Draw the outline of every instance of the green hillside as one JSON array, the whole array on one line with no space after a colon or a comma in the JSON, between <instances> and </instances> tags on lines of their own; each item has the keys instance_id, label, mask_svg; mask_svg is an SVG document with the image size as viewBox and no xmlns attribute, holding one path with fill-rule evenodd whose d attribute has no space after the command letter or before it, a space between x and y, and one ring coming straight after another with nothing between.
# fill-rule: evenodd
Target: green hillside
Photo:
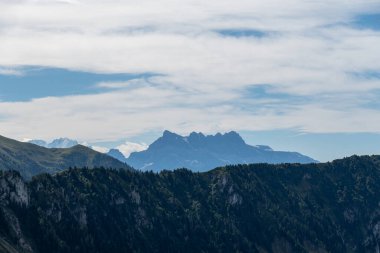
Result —
<instances>
[{"instance_id":1,"label":"green hillside","mask_svg":"<svg viewBox=\"0 0 380 253\"><path fill-rule=\"evenodd\" d=\"M129 166L115 159L86 147L79 145L65 149L50 149L42 147L29 143L21 142L0 136L0 170L15 170L20 172L22 176L28 179L35 175L42 173L55 173L71 167L87 167L91 168L95 167L120 168L130 168Z\"/></svg>"},{"instance_id":2,"label":"green hillside","mask_svg":"<svg viewBox=\"0 0 380 253\"><path fill-rule=\"evenodd\" d=\"M380 248L380 156L353 157L327 163L302 165L298 164L272 165L261 164L224 167L205 173L194 173L183 169L172 172L165 171L160 174L99 169L73 169L54 175L40 175L25 184L17 174L10 172L0 174L0 235L14 246L27 252L52 253L79 252L257 252L375 252Z\"/></svg>"}]
</instances>

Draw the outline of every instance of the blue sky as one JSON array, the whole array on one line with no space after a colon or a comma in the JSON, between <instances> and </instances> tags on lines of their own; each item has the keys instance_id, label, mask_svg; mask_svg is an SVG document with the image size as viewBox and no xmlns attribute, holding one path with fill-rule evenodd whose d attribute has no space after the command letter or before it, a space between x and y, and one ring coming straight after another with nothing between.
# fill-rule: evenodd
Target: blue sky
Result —
<instances>
[{"instance_id":1,"label":"blue sky","mask_svg":"<svg viewBox=\"0 0 380 253\"><path fill-rule=\"evenodd\" d=\"M18 75L0 75L1 91L0 100L7 101L27 101L33 99L51 96L63 96L99 93L103 92L106 89L96 86L97 83L106 82L118 82L127 81L133 79L151 76L150 74L140 75L142 74L131 74L123 73L109 74L95 73L80 71L76 71L65 69L54 68L32 67L21 67L16 69L21 73Z\"/></svg>"},{"instance_id":2,"label":"blue sky","mask_svg":"<svg viewBox=\"0 0 380 253\"><path fill-rule=\"evenodd\" d=\"M365 29L380 30L380 13L368 13L366 14L358 15L355 19L353 23L353 25L359 28L360 29Z\"/></svg>"},{"instance_id":3,"label":"blue sky","mask_svg":"<svg viewBox=\"0 0 380 253\"><path fill-rule=\"evenodd\" d=\"M157 3L146 0L136 3L123 1L55 0L20 1L0 1L0 9L7 10L0 15L0 134L21 140L30 138L48 140L64 136L95 145L99 148L121 147L126 154L131 150L144 148L166 129L185 135L193 131L209 134L234 130L240 132L249 144L267 144L278 150L299 151L322 161L355 154L380 154L380 63L380 2L371 0L352 2L340 0L314 2L297 0L287 3L278 0L260 1L239 0L235 2L210 0L206 3L193 0L188 0L178 3L167 0Z\"/></svg>"}]
</instances>

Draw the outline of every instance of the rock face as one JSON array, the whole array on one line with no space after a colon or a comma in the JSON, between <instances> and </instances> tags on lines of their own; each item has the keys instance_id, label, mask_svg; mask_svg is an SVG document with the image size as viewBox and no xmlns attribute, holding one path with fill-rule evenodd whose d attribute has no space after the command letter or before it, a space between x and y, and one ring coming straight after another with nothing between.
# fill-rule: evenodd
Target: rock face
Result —
<instances>
[{"instance_id":1,"label":"rock face","mask_svg":"<svg viewBox=\"0 0 380 253\"><path fill-rule=\"evenodd\" d=\"M380 156L354 156L330 163L310 164L291 164L271 165L265 164L230 166L216 169L205 173L196 173L183 169L172 172L166 171L159 173L98 169L72 169L53 176L47 174L38 176L25 183L19 174L14 172L0 172L0 252L35 252L42 253L91 252L95 253L108 252L290 252L379 252L380 236Z\"/></svg>"},{"instance_id":2,"label":"rock face","mask_svg":"<svg viewBox=\"0 0 380 253\"><path fill-rule=\"evenodd\" d=\"M4 173L0 172L0 228L1 226L0 233L6 231L5 235L11 240L8 241L0 237L0 252L33 252L31 244L25 236L17 214L17 209L25 209L29 207L29 195L28 188L18 172L8 172Z\"/></svg>"},{"instance_id":3,"label":"rock face","mask_svg":"<svg viewBox=\"0 0 380 253\"><path fill-rule=\"evenodd\" d=\"M129 158L125 160L128 164L137 169L159 171L166 169L186 168L195 171L206 171L219 166L234 164L265 163L275 164L282 163L311 163L318 162L311 158L295 152L290 152L274 151L268 146L260 145L254 146L247 145L238 133L234 132L206 136L201 133L192 133L188 136L184 137L168 131L165 131L161 137L149 146L148 150L132 153Z\"/></svg>"}]
</instances>

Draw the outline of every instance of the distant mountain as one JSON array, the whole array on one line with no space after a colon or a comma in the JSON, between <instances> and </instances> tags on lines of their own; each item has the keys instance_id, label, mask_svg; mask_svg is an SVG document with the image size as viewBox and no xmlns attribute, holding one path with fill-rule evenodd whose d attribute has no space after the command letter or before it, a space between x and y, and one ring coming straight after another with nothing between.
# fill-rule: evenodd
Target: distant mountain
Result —
<instances>
[{"instance_id":1,"label":"distant mountain","mask_svg":"<svg viewBox=\"0 0 380 253\"><path fill-rule=\"evenodd\" d=\"M110 149L106 154L122 162L126 163L127 161L126 157L119 151L121 150L115 149Z\"/></svg>"},{"instance_id":2,"label":"distant mountain","mask_svg":"<svg viewBox=\"0 0 380 253\"><path fill-rule=\"evenodd\" d=\"M54 140L50 143L49 143L47 147L50 148L69 148L75 146L79 144L76 140L72 140L67 138L59 138Z\"/></svg>"},{"instance_id":3,"label":"distant mountain","mask_svg":"<svg viewBox=\"0 0 380 253\"><path fill-rule=\"evenodd\" d=\"M31 140L27 142L30 143L43 147L47 147L48 145L48 143L46 141L42 140Z\"/></svg>"},{"instance_id":4,"label":"distant mountain","mask_svg":"<svg viewBox=\"0 0 380 253\"><path fill-rule=\"evenodd\" d=\"M296 152L273 151L269 146L260 145L256 146L251 146L246 144L239 134L233 131L225 134L207 135L193 132L188 136L184 137L168 131L165 131L161 137L149 146L148 150L132 153L126 160L127 163L137 169L159 171L165 169L187 168L196 171L204 171L212 169L216 167L232 164L267 163L275 164L282 163L313 163L318 161Z\"/></svg>"},{"instance_id":5,"label":"distant mountain","mask_svg":"<svg viewBox=\"0 0 380 253\"><path fill-rule=\"evenodd\" d=\"M145 173L123 170L119 171L100 169L75 169L53 175L39 175L27 183L15 172L0 172L0 252L23 253L77 253L81 252L102 253L136 252L145 253L191 253L195 252L214 253L246 252L277 253L345 253L379 253L380 242L380 156L354 156L329 163L309 164L283 164L279 165L255 164L223 167L204 173L195 173L182 169L173 172Z\"/></svg>"},{"instance_id":6,"label":"distant mountain","mask_svg":"<svg viewBox=\"0 0 380 253\"><path fill-rule=\"evenodd\" d=\"M48 143L42 140L32 140L28 142L31 143L44 147L49 148L70 148L79 144L76 140L74 140L67 138L60 138L54 140L50 143Z\"/></svg>"},{"instance_id":7,"label":"distant mountain","mask_svg":"<svg viewBox=\"0 0 380 253\"><path fill-rule=\"evenodd\" d=\"M17 170L26 178L30 178L35 175L46 172L49 173L55 173L71 167L87 167L91 168L95 167L118 168L124 168L129 169L130 167L123 163L111 157L93 150L89 148L79 145L74 146L70 148L46 148L30 143L21 142L0 136L0 170Z\"/></svg>"}]
</instances>

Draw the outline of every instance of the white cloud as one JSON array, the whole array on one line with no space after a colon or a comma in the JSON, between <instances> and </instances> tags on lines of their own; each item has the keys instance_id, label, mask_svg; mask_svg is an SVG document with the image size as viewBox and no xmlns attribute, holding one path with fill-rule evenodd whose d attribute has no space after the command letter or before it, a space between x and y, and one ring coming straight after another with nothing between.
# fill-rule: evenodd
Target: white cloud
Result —
<instances>
[{"instance_id":1,"label":"white cloud","mask_svg":"<svg viewBox=\"0 0 380 253\"><path fill-rule=\"evenodd\" d=\"M120 92L113 92L102 94L37 99L30 102L0 102L0 115L7 116L8 120L1 121L2 134L20 139L26 136L39 136L49 140L61 135L93 142L106 141L132 137L153 130L170 129L184 135L194 130L209 133L219 131L223 132L231 130L262 130L286 128L294 128L309 132L378 132L380 128L380 112L376 110L355 108L350 101L337 103L332 99L326 105L317 101L306 104L280 104L279 107L256 106L255 102L243 104L249 108L243 108L230 102L233 94L207 95L203 94L201 98L196 94L192 95L185 92L150 87Z\"/></svg>"},{"instance_id":2,"label":"white cloud","mask_svg":"<svg viewBox=\"0 0 380 253\"><path fill-rule=\"evenodd\" d=\"M16 69L8 68L0 67L0 75L5 75L20 76L23 74L22 71Z\"/></svg>"},{"instance_id":3,"label":"white cloud","mask_svg":"<svg viewBox=\"0 0 380 253\"><path fill-rule=\"evenodd\" d=\"M140 143L128 142L128 141L123 144L116 147L127 159L131 153L136 152L142 151L147 149L148 147L148 145L144 143Z\"/></svg>"},{"instance_id":4,"label":"white cloud","mask_svg":"<svg viewBox=\"0 0 380 253\"><path fill-rule=\"evenodd\" d=\"M46 0L42 1L0 1L0 39L0 66L37 65L110 73L159 73L159 76L125 82L102 82L97 86L111 89L103 94L60 97L49 97L26 102L0 102L0 127L2 134L20 138L27 136L40 136L47 139L63 135L92 142L125 138L153 130L173 129L181 133L187 133L193 130L208 132L235 130L260 130L282 128L295 128L311 132L341 132L358 131L378 132L380 128L379 109L363 107L363 99L377 100L371 94L380 87L380 80L359 78L351 74L369 71L380 71L378 60L380 53L380 31L358 30L347 25L356 15L366 12L380 11L378 0L354 1L340 0L324 1L237 0L233 2L224 0L201 1L197 0L176 1L170 0L116 1L70 1L66 4ZM306 98L300 105L289 99L281 100L270 98L261 100L245 98L246 89L256 84L270 84L273 91ZM227 37L214 32L223 29L253 29L272 32L263 38L247 37Z\"/></svg>"},{"instance_id":5,"label":"white cloud","mask_svg":"<svg viewBox=\"0 0 380 253\"><path fill-rule=\"evenodd\" d=\"M99 146L90 146L90 148L101 153L107 153L109 150L109 148L107 148Z\"/></svg>"}]
</instances>

